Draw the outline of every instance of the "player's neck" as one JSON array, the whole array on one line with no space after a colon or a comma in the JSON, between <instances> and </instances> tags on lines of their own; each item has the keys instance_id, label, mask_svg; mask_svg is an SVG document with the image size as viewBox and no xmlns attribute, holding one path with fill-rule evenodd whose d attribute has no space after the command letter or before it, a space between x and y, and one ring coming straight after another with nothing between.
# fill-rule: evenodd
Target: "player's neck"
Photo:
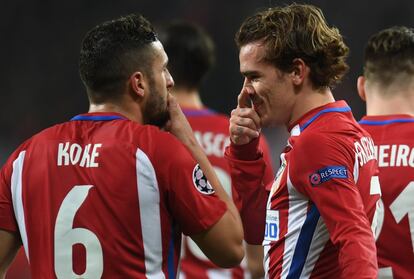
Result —
<instances>
[{"instance_id":1,"label":"player's neck","mask_svg":"<svg viewBox=\"0 0 414 279\"><path fill-rule=\"evenodd\" d=\"M104 112L109 113L113 112L121 114L127 118L131 120L139 123L142 124L143 122L142 114L141 109L138 104L134 103L131 102L127 104L123 104L111 103L107 103L97 104L91 103L89 107L89 113L100 112Z\"/></svg>"},{"instance_id":2,"label":"player's neck","mask_svg":"<svg viewBox=\"0 0 414 279\"><path fill-rule=\"evenodd\" d=\"M176 98L178 102L181 107L190 108L200 109L204 107L199 95L199 92L196 90L176 89L172 89L172 93Z\"/></svg>"},{"instance_id":3,"label":"player's neck","mask_svg":"<svg viewBox=\"0 0 414 279\"><path fill-rule=\"evenodd\" d=\"M391 96L393 97L384 97L379 94L372 94L369 96L367 96L367 115L373 116L380 115L406 114L414 116L414 94L409 94L408 92L404 93L399 93L393 92Z\"/></svg>"},{"instance_id":4,"label":"player's neck","mask_svg":"<svg viewBox=\"0 0 414 279\"><path fill-rule=\"evenodd\" d=\"M295 122L301 117L308 112L318 107L334 102L335 100L329 88L326 88L318 90L313 90L312 88L308 88L303 90L298 94L297 99L293 108L290 120L288 126Z\"/></svg>"}]
</instances>

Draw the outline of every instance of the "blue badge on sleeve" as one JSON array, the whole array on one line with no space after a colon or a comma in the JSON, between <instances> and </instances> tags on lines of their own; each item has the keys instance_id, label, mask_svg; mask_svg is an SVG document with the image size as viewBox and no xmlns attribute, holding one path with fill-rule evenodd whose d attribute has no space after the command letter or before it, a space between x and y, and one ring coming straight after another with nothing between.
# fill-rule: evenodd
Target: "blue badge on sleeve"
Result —
<instances>
[{"instance_id":1,"label":"blue badge on sleeve","mask_svg":"<svg viewBox=\"0 0 414 279\"><path fill-rule=\"evenodd\" d=\"M309 176L310 183L314 186L325 182L333 178L345 179L348 178L348 172L345 166L329 166L319 170Z\"/></svg>"}]
</instances>

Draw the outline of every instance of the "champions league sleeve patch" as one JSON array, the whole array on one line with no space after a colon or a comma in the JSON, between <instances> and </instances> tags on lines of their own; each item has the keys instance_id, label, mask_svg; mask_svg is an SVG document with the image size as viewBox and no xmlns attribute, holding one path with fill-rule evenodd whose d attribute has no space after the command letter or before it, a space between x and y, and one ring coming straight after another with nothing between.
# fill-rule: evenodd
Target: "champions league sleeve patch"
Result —
<instances>
[{"instance_id":1,"label":"champions league sleeve patch","mask_svg":"<svg viewBox=\"0 0 414 279\"><path fill-rule=\"evenodd\" d=\"M193 172L193 181L194 185L199 192L203 194L208 195L212 194L215 192L214 190L208 181L201 168L199 165L200 164L197 164L194 169Z\"/></svg>"},{"instance_id":2,"label":"champions league sleeve patch","mask_svg":"<svg viewBox=\"0 0 414 279\"><path fill-rule=\"evenodd\" d=\"M346 167L342 166L329 166L319 170L309 176L309 179L312 186L315 186L334 178L344 179L348 178L348 173Z\"/></svg>"}]
</instances>

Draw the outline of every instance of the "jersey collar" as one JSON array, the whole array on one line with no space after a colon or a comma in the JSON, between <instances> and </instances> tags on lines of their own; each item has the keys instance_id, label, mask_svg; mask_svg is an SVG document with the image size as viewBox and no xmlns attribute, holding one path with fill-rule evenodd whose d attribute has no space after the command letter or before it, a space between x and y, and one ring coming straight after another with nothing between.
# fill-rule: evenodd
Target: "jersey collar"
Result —
<instances>
[{"instance_id":1,"label":"jersey collar","mask_svg":"<svg viewBox=\"0 0 414 279\"><path fill-rule=\"evenodd\" d=\"M78 115L72 118L71 121L103 121L122 120L128 120L128 118L127 118L121 114L114 112L96 112L92 113L87 113Z\"/></svg>"},{"instance_id":2,"label":"jersey collar","mask_svg":"<svg viewBox=\"0 0 414 279\"><path fill-rule=\"evenodd\" d=\"M302 132L313 122L322 115L327 113L334 112L343 112L341 113L351 112L351 109L344 100L334 102L315 108L311 110L306 113L291 125L289 127L288 131L294 136L298 135Z\"/></svg>"},{"instance_id":3,"label":"jersey collar","mask_svg":"<svg viewBox=\"0 0 414 279\"><path fill-rule=\"evenodd\" d=\"M406 114L396 114L392 115L382 115L368 116L364 116L359 122L359 124L377 126L392 124L397 123L410 123L414 122L414 116L413 116Z\"/></svg>"}]
</instances>

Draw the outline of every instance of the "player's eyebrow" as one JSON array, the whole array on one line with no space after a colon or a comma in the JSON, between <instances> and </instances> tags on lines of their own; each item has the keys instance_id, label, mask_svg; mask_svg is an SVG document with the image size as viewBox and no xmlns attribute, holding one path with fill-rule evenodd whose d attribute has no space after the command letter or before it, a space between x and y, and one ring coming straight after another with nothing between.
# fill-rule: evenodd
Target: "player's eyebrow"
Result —
<instances>
[{"instance_id":1,"label":"player's eyebrow","mask_svg":"<svg viewBox=\"0 0 414 279\"><path fill-rule=\"evenodd\" d=\"M241 74L245 77L252 77L259 76L260 74L260 72L256 71L242 71Z\"/></svg>"}]
</instances>

